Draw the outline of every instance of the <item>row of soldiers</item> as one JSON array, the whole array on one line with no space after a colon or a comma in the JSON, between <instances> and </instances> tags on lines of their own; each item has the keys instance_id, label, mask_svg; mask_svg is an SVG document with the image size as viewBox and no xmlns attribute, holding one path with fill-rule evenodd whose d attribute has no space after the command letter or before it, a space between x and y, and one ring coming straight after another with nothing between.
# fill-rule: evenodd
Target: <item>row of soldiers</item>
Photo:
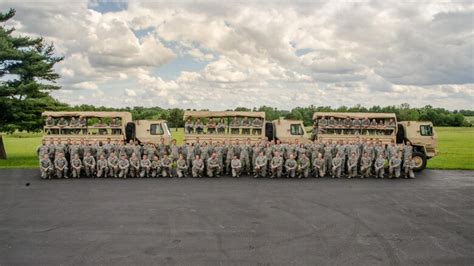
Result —
<instances>
[{"instance_id":1,"label":"row of soldiers","mask_svg":"<svg viewBox=\"0 0 474 266\"><path fill-rule=\"evenodd\" d=\"M375 118L371 120L367 117L362 119L356 118L352 119L349 117L343 118L345 119L339 118L331 117L327 120L323 115L320 119L314 120L313 127L313 136L317 135L318 133L329 134L340 134L383 135L391 135L396 127L396 123L393 118L387 119L381 119L380 118L378 122Z\"/></svg>"},{"instance_id":2,"label":"row of soldiers","mask_svg":"<svg viewBox=\"0 0 474 266\"><path fill-rule=\"evenodd\" d=\"M409 142L403 145L397 145L393 142L387 146L378 140L339 141L335 142L330 140L324 143L317 140L312 143L282 143L278 140L270 142L263 139L253 145L249 139L245 141L201 142L197 140L194 144L186 143L179 147L174 139L169 145L162 139L159 144L146 143L142 145L136 142L113 141L109 140L104 143L98 141L76 140L63 143L59 140L50 139L39 146L37 151L40 158L41 173L43 178L61 178L86 176L91 177L115 177L119 178L136 177L184 177L188 176L199 177L207 176L216 177L227 174L238 178L241 174L252 175L256 177L278 177L301 178L330 176L334 178L347 177L368 177L373 176L377 178L391 177L400 178L403 174L407 178L414 178L415 161L412 157L413 148Z\"/></svg>"},{"instance_id":3,"label":"row of soldiers","mask_svg":"<svg viewBox=\"0 0 474 266\"><path fill-rule=\"evenodd\" d=\"M207 134L225 134L226 132L227 124L224 118L221 118L217 123L213 118L209 118L205 126L200 117L193 121L192 118L188 118L185 123L185 127L186 133L190 134L195 133L199 134L203 134L205 129ZM233 117L229 124L229 128L228 133L233 134L240 134L240 128L243 128L241 133L247 135L252 134L256 135L261 134L263 124L263 120L257 117L253 119L246 117L244 117L241 119L237 117Z\"/></svg>"}]
</instances>

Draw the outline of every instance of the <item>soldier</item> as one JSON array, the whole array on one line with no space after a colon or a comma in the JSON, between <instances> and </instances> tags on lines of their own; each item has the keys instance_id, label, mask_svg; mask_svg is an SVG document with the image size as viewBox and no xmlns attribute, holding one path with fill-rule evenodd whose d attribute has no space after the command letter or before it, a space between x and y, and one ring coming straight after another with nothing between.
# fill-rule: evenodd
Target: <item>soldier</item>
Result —
<instances>
[{"instance_id":1,"label":"soldier","mask_svg":"<svg viewBox=\"0 0 474 266\"><path fill-rule=\"evenodd\" d=\"M385 160L384 155L385 154L381 153L375 162L374 167L375 165L375 170L376 178L384 178L385 170L384 168L385 164Z\"/></svg>"},{"instance_id":2,"label":"soldier","mask_svg":"<svg viewBox=\"0 0 474 266\"><path fill-rule=\"evenodd\" d=\"M318 120L318 124L319 130L323 130L324 132L324 129L328 126L328 122L326 118L323 116Z\"/></svg>"},{"instance_id":3,"label":"soldier","mask_svg":"<svg viewBox=\"0 0 474 266\"><path fill-rule=\"evenodd\" d=\"M250 122L248 118L249 117L244 117L241 121L242 130L242 134L249 135L250 133Z\"/></svg>"},{"instance_id":4,"label":"soldier","mask_svg":"<svg viewBox=\"0 0 474 266\"><path fill-rule=\"evenodd\" d=\"M407 141L403 148L403 157L404 161L407 161L409 157L411 159L413 152L413 146L412 146L410 141Z\"/></svg>"},{"instance_id":5,"label":"soldier","mask_svg":"<svg viewBox=\"0 0 474 266\"><path fill-rule=\"evenodd\" d=\"M186 153L186 157L188 168L189 169L192 165L192 163L195 157L194 148L192 144L186 143L185 147Z\"/></svg>"},{"instance_id":6,"label":"soldier","mask_svg":"<svg viewBox=\"0 0 474 266\"><path fill-rule=\"evenodd\" d=\"M103 177L107 177L108 169L108 163L106 159L105 158L104 154L100 154L102 155L99 155L99 159L97 161L97 175L95 175L99 178Z\"/></svg>"},{"instance_id":7,"label":"soldier","mask_svg":"<svg viewBox=\"0 0 474 266\"><path fill-rule=\"evenodd\" d=\"M267 144L266 142L264 149L263 147L263 151L267 160L267 169L269 169L271 167L270 165L273 157L272 144L268 142ZM268 170L266 171L268 172Z\"/></svg>"},{"instance_id":8,"label":"soldier","mask_svg":"<svg viewBox=\"0 0 474 266\"><path fill-rule=\"evenodd\" d=\"M160 158L163 158L165 154L169 154L168 147L165 143L165 139L161 137L160 142L157 147L158 151L158 154Z\"/></svg>"},{"instance_id":9,"label":"soldier","mask_svg":"<svg viewBox=\"0 0 474 266\"><path fill-rule=\"evenodd\" d=\"M341 171L342 161L339 154L336 154L336 156L332 161L332 178L336 178L334 177L340 178L341 174Z\"/></svg>"},{"instance_id":10,"label":"soldier","mask_svg":"<svg viewBox=\"0 0 474 266\"><path fill-rule=\"evenodd\" d=\"M100 117L95 125L94 123L94 127L100 128L98 130L99 135L106 135L107 133L107 129L104 127L108 127L107 126Z\"/></svg>"},{"instance_id":11,"label":"soldier","mask_svg":"<svg viewBox=\"0 0 474 266\"><path fill-rule=\"evenodd\" d=\"M370 176L372 165L372 157L371 159L366 151L363 155L361 162L361 178L368 177Z\"/></svg>"},{"instance_id":12,"label":"soldier","mask_svg":"<svg viewBox=\"0 0 474 266\"><path fill-rule=\"evenodd\" d=\"M140 173L140 177L144 178L145 177L150 177L151 167L151 162L146 154L145 153L142 157L142 159L140 162L140 169L141 169Z\"/></svg>"},{"instance_id":13,"label":"soldier","mask_svg":"<svg viewBox=\"0 0 474 266\"><path fill-rule=\"evenodd\" d=\"M125 153L127 158L130 158L131 156L133 152L134 154L134 145L135 147L133 140L129 140L129 141L124 147ZM121 155L120 153L120 159L121 157L122 153Z\"/></svg>"},{"instance_id":14,"label":"soldier","mask_svg":"<svg viewBox=\"0 0 474 266\"><path fill-rule=\"evenodd\" d=\"M118 177L120 178L124 178L126 179L128 175L130 165L129 161L126 157L125 155L121 155L120 159L118 162L118 166L119 170Z\"/></svg>"},{"instance_id":15,"label":"soldier","mask_svg":"<svg viewBox=\"0 0 474 266\"><path fill-rule=\"evenodd\" d=\"M298 165L297 164L296 160L294 158L294 154L290 154L288 159L284 162L286 163L284 164L288 179L289 178L294 178L296 175L296 170Z\"/></svg>"},{"instance_id":16,"label":"soldier","mask_svg":"<svg viewBox=\"0 0 474 266\"><path fill-rule=\"evenodd\" d=\"M203 161L198 154L197 156L196 154L195 159L192 164L192 176L195 178L202 177L202 175L204 171L204 165Z\"/></svg>"},{"instance_id":17,"label":"soldier","mask_svg":"<svg viewBox=\"0 0 474 266\"><path fill-rule=\"evenodd\" d=\"M153 155L153 159L151 163L151 177L156 178L154 177L158 177L161 172L161 163L159 157L155 155L154 157Z\"/></svg>"},{"instance_id":18,"label":"soldier","mask_svg":"<svg viewBox=\"0 0 474 266\"><path fill-rule=\"evenodd\" d=\"M78 134L79 132L77 128L79 127L79 121L74 117L72 117L70 121L69 125L71 128L69 133Z\"/></svg>"},{"instance_id":19,"label":"soldier","mask_svg":"<svg viewBox=\"0 0 474 266\"><path fill-rule=\"evenodd\" d=\"M407 157L404 163L405 177L406 178L415 178L414 171L414 169L416 166L415 160L413 159L411 155L408 157Z\"/></svg>"},{"instance_id":20,"label":"soldier","mask_svg":"<svg viewBox=\"0 0 474 266\"><path fill-rule=\"evenodd\" d=\"M135 153L138 160L140 160L142 153L142 147L137 139L136 141L135 139L134 149L133 147L134 153ZM137 174L138 176L138 173Z\"/></svg>"},{"instance_id":21,"label":"soldier","mask_svg":"<svg viewBox=\"0 0 474 266\"><path fill-rule=\"evenodd\" d=\"M82 129L82 133L84 134L87 134L87 128L86 130L87 125L87 121L85 117L80 117L79 120L79 127L83 128Z\"/></svg>"},{"instance_id":22,"label":"soldier","mask_svg":"<svg viewBox=\"0 0 474 266\"><path fill-rule=\"evenodd\" d=\"M314 176L315 177L324 177L326 173L326 166L325 159L323 158L321 153L318 153L317 157L313 160Z\"/></svg>"},{"instance_id":23,"label":"soldier","mask_svg":"<svg viewBox=\"0 0 474 266\"><path fill-rule=\"evenodd\" d=\"M176 139L173 139L169 149L170 149L170 159L174 162L176 162L178 160L180 151L180 147L176 144Z\"/></svg>"},{"instance_id":24,"label":"soldier","mask_svg":"<svg viewBox=\"0 0 474 266\"><path fill-rule=\"evenodd\" d=\"M119 169L118 162L119 164L119 159L116 157L114 152L112 152L109 156L108 160L107 158L109 172L108 175L109 177L113 177L117 178L118 176ZM125 154L122 154L121 156L125 157Z\"/></svg>"},{"instance_id":25,"label":"soldier","mask_svg":"<svg viewBox=\"0 0 474 266\"><path fill-rule=\"evenodd\" d=\"M52 116L48 116L46 120L45 121L45 126L50 127L51 127L55 126L53 117Z\"/></svg>"},{"instance_id":26,"label":"soldier","mask_svg":"<svg viewBox=\"0 0 474 266\"><path fill-rule=\"evenodd\" d=\"M357 171L358 159L355 152L353 152L350 157L347 163L348 167L348 178L357 177L358 172Z\"/></svg>"},{"instance_id":27,"label":"soldier","mask_svg":"<svg viewBox=\"0 0 474 266\"><path fill-rule=\"evenodd\" d=\"M279 152L276 152L271 162L271 178L274 178L275 176L278 178L280 178L282 173L283 162L283 158L281 156Z\"/></svg>"},{"instance_id":28,"label":"soldier","mask_svg":"<svg viewBox=\"0 0 474 266\"><path fill-rule=\"evenodd\" d=\"M135 152L133 152L129 160L129 165L130 163L129 170L129 176L133 178L135 178L139 176L140 170L140 162L139 158Z\"/></svg>"},{"instance_id":29,"label":"soldier","mask_svg":"<svg viewBox=\"0 0 474 266\"><path fill-rule=\"evenodd\" d=\"M232 118L231 123L230 121L231 134L239 134L240 121L239 121L237 117L233 117L235 118Z\"/></svg>"},{"instance_id":30,"label":"soldier","mask_svg":"<svg viewBox=\"0 0 474 266\"><path fill-rule=\"evenodd\" d=\"M248 140L248 143L250 144L241 144L240 147L241 152L240 153L240 158L242 165L242 171L244 171L248 174L250 175L251 169L251 167L249 157L249 152L251 148L250 140Z\"/></svg>"},{"instance_id":31,"label":"soldier","mask_svg":"<svg viewBox=\"0 0 474 266\"><path fill-rule=\"evenodd\" d=\"M217 130L218 134L225 134L225 127L226 127L224 118L221 118L218 123L217 126Z\"/></svg>"},{"instance_id":32,"label":"soldier","mask_svg":"<svg viewBox=\"0 0 474 266\"><path fill-rule=\"evenodd\" d=\"M83 162L85 173L87 177L91 177L94 173L94 171L96 167L96 163L95 158L91 155L90 151L89 153L88 151L84 157Z\"/></svg>"},{"instance_id":33,"label":"soldier","mask_svg":"<svg viewBox=\"0 0 474 266\"><path fill-rule=\"evenodd\" d=\"M400 177L401 167L401 161L399 158L398 154L396 154L390 159L389 164L389 172L390 178L393 178L394 175L397 179L398 178Z\"/></svg>"},{"instance_id":34,"label":"soldier","mask_svg":"<svg viewBox=\"0 0 474 266\"><path fill-rule=\"evenodd\" d=\"M161 160L161 166L162 176L165 177L172 177L171 168L172 170L172 162L170 158L169 158L167 154L165 154Z\"/></svg>"},{"instance_id":35,"label":"soldier","mask_svg":"<svg viewBox=\"0 0 474 266\"><path fill-rule=\"evenodd\" d=\"M215 119L209 118L207 124L207 133L210 134L215 134L216 132L216 124L214 120Z\"/></svg>"},{"instance_id":36,"label":"soldier","mask_svg":"<svg viewBox=\"0 0 474 266\"><path fill-rule=\"evenodd\" d=\"M64 155L63 153L59 153L57 157L57 158L54 159L54 166L57 178L68 178L68 165L67 161L64 157Z\"/></svg>"},{"instance_id":37,"label":"soldier","mask_svg":"<svg viewBox=\"0 0 474 266\"><path fill-rule=\"evenodd\" d=\"M41 179L51 179L51 177L53 173L53 165L49 157L48 153L43 153L40 162Z\"/></svg>"},{"instance_id":38,"label":"soldier","mask_svg":"<svg viewBox=\"0 0 474 266\"><path fill-rule=\"evenodd\" d=\"M179 178L186 177L188 170L188 166L186 161L184 158L183 154L181 154L180 153L179 158L176 163L176 169L177 177Z\"/></svg>"},{"instance_id":39,"label":"soldier","mask_svg":"<svg viewBox=\"0 0 474 266\"><path fill-rule=\"evenodd\" d=\"M298 166L297 170L298 172L298 177L301 178L303 177L306 178L309 176L310 168L310 161L306 155L305 153L302 153L300 157L299 155Z\"/></svg>"},{"instance_id":40,"label":"soldier","mask_svg":"<svg viewBox=\"0 0 474 266\"><path fill-rule=\"evenodd\" d=\"M324 152L324 157L326 168L324 169L332 169L333 150L332 146L328 142L327 141L326 143L323 150Z\"/></svg>"},{"instance_id":41,"label":"soldier","mask_svg":"<svg viewBox=\"0 0 474 266\"><path fill-rule=\"evenodd\" d=\"M207 173L209 177L219 177L220 171L220 167L219 162L215 153L213 153L209 159L207 161Z\"/></svg>"},{"instance_id":42,"label":"soldier","mask_svg":"<svg viewBox=\"0 0 474 266\"><path fill-rule=\"evenodd\" d=\"M117 118L112 118L111 120L110 127L112 127L111 133L113 134L111 135L120 135L121 133L121 128L120 130L121 125L121 121Z\"/></svg>"},{"instance_id":43,"label":"soldier","mask_svg":"<svg viewBox=\"0 0 474 266\"><path fill-rule=\"evenodd\" d=\"M58 120L57 125L60 129L59 130L60 132L58 133L65 133L64 130L64 128L68 126L68 122L66 121L64 117L61 117L59 121Z\"/></svg>"},{"instance_id":44,"label":"soldier","mask_svg":"<svg viewBox=\"0 0 474 266\"><path fill-rule=\"evenodd\" d=\"M267 165L268 163L267 158L264 154L263 152L260 152L255 161L254 174L254 176L255 178L260 177L266 177Z\"/></svg>"},{"instance_id":45,"label":"soldier","mask_svg":"<svg viewBox=\"0 0 474 266\"><path fill-rule=\"evenodd\" d=\"M256 135L260 135L262 129L261 129L263 124L261 119L258 117L256 117L252 122L252 128L253 126L252 134Z\"/></svg>"},{"instance_id":46,"label":"soldier","mask_svg":"<svg viewBox=\"0 0 474 266\"><path fill-rule=\"evenodd\" d=\"M36 151L37 155L38 156L40 160L44 158L44 154L48 154L49 152L48 142L44 139L43 140L41 145L37 147Z\"/></svg>"},{"instance_id":47,"label":"soldier","mask_svg":"<svg viewBox=\"0 0 474 266\"><path fill-rule=\"evenodd\" d=\"M192 134L194 131L194 124L192 120L190 119L192 118L188 118L185 123L185 128L188 134Z\"/></svg>"},{"instance_id":48,"label":"soldier","mask_svg":"<svg viewBox=\"0 0 474 266\"><path fill-rule=\"evenodd\" d=\"M231 161L231 171L232 177L240 177L241 171L241 163L240 159L236 156L234 155Z\"/></svg>"},{"instance_id":49,"label":"soldier","mask_svg":"<svg viewBox=\"0 0 474 266\"><path fill-rule=\"evenodd\" d=\"M80 159L78 154L77 153L71 161L71 167L72 177L74 178L78 178L81 176L82 162Z\"/></svg>"},{"instance_id":50,"label":"soldier","mask_svg":"<svg viewBox=\"0 0 474 266\"><path fill-rule=\"evenodd\" d=\"M197 117L197 120L195 124L195 129L197 134L202 134L204 129L204 125L199 117L198 119Z\"/></svg>"}]
</instances>

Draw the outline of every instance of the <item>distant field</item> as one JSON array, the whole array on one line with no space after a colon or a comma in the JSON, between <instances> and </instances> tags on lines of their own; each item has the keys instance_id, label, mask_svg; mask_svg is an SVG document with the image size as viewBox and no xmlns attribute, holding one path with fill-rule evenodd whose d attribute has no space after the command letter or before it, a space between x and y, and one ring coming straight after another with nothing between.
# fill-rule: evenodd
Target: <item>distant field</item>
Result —
<instances>
[{"instance_id":1,"label":"distant field","mask_svg":"<svg viewBox=\"0 0 474 266\"><path fill-rule=\"evenodd\" d=\"M439 156L428 161L428 168L437 169L465 169L474 170L474 128L436 127L436 131L438 135L438 146ZM0 160L0 168L37 168L38 162L35 152L41 140L40 134L16 133L12 135L4 134L3 138L8 157L8 160ZM182 128L177 131L171 128L171 132L174 138L177 139L178 144L182 143L184 132Z\"/></svg>"}]
</instances>

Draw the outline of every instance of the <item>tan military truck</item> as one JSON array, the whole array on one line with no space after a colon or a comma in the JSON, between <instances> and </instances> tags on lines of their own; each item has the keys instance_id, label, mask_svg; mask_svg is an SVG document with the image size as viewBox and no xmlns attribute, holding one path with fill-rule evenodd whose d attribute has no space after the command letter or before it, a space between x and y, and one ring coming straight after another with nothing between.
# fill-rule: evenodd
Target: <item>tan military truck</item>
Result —
<instances>
[{"instance_id":1,"label":"tan military truck","mask_svg":"<svg viewBox=\"0 0 474 266\"><path fill-rule=\"evenodd\" d=\"M437 155L436 147L437 143L437 137L431 122L415 121L405 121L397 122L395 113L359 113L337 112L316 112L313 116L313 139L325 141L330 139L334 141L341 140L351 140L366 139L379 140L386 144L393 142L400 144L410 141L414 149L413 154L416 164L415 171L422 171L426 166L427 160ZM368 125L364 125L356 123L352 123L354 120L361 121L366 119L370 121ZM334 123L321 125L324 118L327 121L334 120ZM351 120L351 124L343 123Z\"/></svg>"},{"instance_id":2,"label":"tan military truck","mask_svg":"<svg viewBox=\"0 0 474 266\"><path fill-rule=\"evenodd\" d=\"M220 141L220 142L233 140L245 141L250 140L253 144L261 140L265 137L265 112L259 112L225 111L185 111L183 118L185 122L184 135L184 143L194 143L198 140L202 142L207 142L211 141L215 142ZM245 120L248 124L244 123Z\"/></svg>"},{"instance_id":3,"label":"tan military truck","mask_svg":"<svg viewBox=\"0 0 474 266\"><path fill-rule=\"evenodd\" d=\"M144 143L148 142L158 144L162 138L167 142L171 140L171 135L166 120L140 120L132 121L132 115L128 112L83 112L79 111L57 112L46 111L41 114L45 119L45 124L43 128L43 139L57 139L65 141L69 140L78 140L82 139L104 141L108 139L115 140L126 140L124 141L135 140Z\"/></svg>"}]
</instances>

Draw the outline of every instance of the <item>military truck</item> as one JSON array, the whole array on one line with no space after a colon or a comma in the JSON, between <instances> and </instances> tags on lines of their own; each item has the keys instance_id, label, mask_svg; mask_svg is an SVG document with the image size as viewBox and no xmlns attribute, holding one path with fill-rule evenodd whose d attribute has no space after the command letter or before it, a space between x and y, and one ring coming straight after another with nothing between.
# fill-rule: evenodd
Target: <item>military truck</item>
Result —
<instances>
[{"instance_id":1,"label":"military truck","mask_svg":"<svg viewBox=\"0 0 474 266\"><path fill-rule=\"evenodd\" d=\"M104 141L110 138L112 141L119 140L127 141L131 140L137 140L142 143L151 143L158 144L162 138L167 142L171 140L171 133L165 120L140 120L132 121L132 115L128 112L83 112L79 111L57 112L46 111L41 114L45 119L45 124L43 128L43 139L58 139L63 141L72 140L81 140L79 139Z\"/></svg>"}]
</instances>

